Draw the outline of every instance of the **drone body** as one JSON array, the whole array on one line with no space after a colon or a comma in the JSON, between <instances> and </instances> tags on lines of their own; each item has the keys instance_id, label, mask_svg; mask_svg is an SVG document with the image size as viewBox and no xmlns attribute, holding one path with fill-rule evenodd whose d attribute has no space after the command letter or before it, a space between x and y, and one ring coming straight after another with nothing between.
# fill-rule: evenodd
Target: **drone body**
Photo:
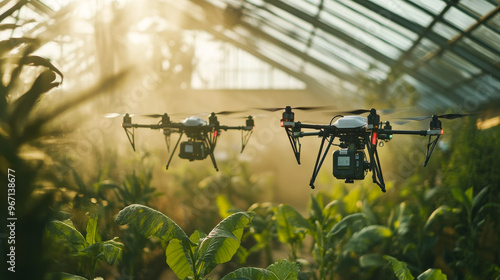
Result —
<instances>
[{"instance_id":1,"label":"drone body","mask_svg":"<svg viewBox=\"0 0 500 280\"><path fill-rule=\"evenodd\" d=\"M377 149L379 141L389 142L394 134L429 136L424 166L426 165L439 138L443 133L439 117L446 118L454 118L462 116L458 114L437 116L433 114L428 130L393 130L389 122L381 122L380 118L375 109L352 111L358 113L369 112L368 117L336 115L328 125L305 124L294 120L294 113L288 105L282 115L281 125L285 130L298 164L300 164L301 145L299 139L308 136L316 136L322 139L311 179L309 184L314 190L314 183L320 169L331 146L338 146L339 149L333 152L333 175L338 179L344 179L346 183L352 183L356 180L362 180L370 170L373 174L372 178L382 191L386 191ZM316 130L313 132L304 132L303 129ZM304 110L308 107L299 107L295 109ZM332 143L337 137L339 144Z\"/></svg>"},{"instance_id":2,"label":"drone body","mask_svg":"<svg viewBox=\"0 0 500 280\"><path fill-rule=\"evenodd\" d=\"M122 126L125 131L129 141L135 152L135 128L148 128L156 130L163 130L163 134L167 145L167 149L170 153L170 138L173 133L178 133L179 137L169 158L166 168L168 169L174 154L180 143L180 148L178 156L183 159L188 159L189 161L202 160L210 156L215 169L218 170L214 154L214 150L222 130L241 130L242 134L242 153L254 129L254 121L251 115L247 117L244 126L231 126L221 125L215 113L211 113L208 122L201 118L196 116L189 117L178 123L172 122L169 115L165 113L164 115L154 114L144 116L162 119L156 124L142 124L132 123L132 118L130 114L124 114ZM188 140L181 142L181 139L185 134ZM229 111L224 111L220 114L229 114ZM113 117L119 114L111 114Z\"/></svg>"}]
</instances>

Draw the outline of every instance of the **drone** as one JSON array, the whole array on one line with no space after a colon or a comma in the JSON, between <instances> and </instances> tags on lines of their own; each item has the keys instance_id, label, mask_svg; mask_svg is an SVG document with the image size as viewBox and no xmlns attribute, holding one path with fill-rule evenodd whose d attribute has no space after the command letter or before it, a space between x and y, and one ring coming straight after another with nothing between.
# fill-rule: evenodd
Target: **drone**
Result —
<instances>
[{"instance_id":1,"label":"drone","mask_svg":"<svg viewBox=\"0 0 500 280\"><path fill-rule=\"evenodd\" d=\"M284 109L280 123L286 132L297 162L300 166L301 145L299 139L308 136L316 136L322 139L309 186L314 189L314 183L327 154L331 146L339 146L337 150L333 152L333 176L338 179L344 179L346 183L352 183L356 180L363 180L368 172L372 170L372 181L380 187L382 192L386 192L385 184L383 176L377 148L379 141L389 142L395 134L428 136L424 166L426 166L440 137L444 133L440 119L453 119L467 115L465 114L432 115L432 117L406 118L416 120L431 119L428 130L393 130L389 121L381 122L376 109L367 110L363 109L347 112L355 115L337 115L333 117L328 125L307 124L300 122L295 122L293 109L303 110L316 109L322 107L288 107L282 108L269 109L275 111ZM367 118L356 115L369 112ZM332 144L335 138L339 139L340 144ZM304 129L317 130L313 132L305 132Z\"/></svg>"},{"instance_id":2,"label":"drone","mask_svg":"<svg viewBox=\"0 0 500 280\"><path fill-rule=\"evenodd\" d=\"M218 113L212 112L208 118L208 122L197 116L192 116L187 118L180 122L172 122L168 114L152 114L143 116L154 118L160 118L159 122L155 124L144 124L132 123L132 118L133 114L124 114L122 126L133 149L135 152L135 128L148 128L156 130L162 130L168 150L170 154L166 167L168 169L174 154L180 144L179 157L191 161L202 160L210 156L214 167L218 172L218 169L214 154L215 147L222 131L235 130L241 130L241 136L242 144L241 153L244 150L254 130L254 120L252 116L245 117L245 126L233 126L221 125L217 118L217 114L222 115L231 114L238 111L222 111ZM170 138L173 133L178 133L179 137L171 153L170 152ZM123 114L110 113L108 117L112 117ZM185 134L187 138L187 141L180 142Z\"/></svg>"}]
</instances>

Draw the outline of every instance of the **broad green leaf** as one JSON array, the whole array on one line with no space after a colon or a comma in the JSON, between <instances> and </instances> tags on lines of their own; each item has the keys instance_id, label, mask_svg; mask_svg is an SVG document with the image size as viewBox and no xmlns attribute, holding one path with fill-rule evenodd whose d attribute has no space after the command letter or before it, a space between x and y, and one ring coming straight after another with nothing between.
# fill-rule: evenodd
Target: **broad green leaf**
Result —
<instances>
[{"instance_id":1,"label":"broad green leaf","mask_svg":"<svg viewBox=\"0 0 500 280\"><path fill-rule=\"evenodd\" d=\"M195 269L192 257L193 253L190 247L178 239L172 239L169 243L166 249L166 261L169 266L179 279L185 279L188 277L194 277Z\"/></svg>"},{"instance_id":2,"label":"broad green leaf","mask_svg":"<svg viewBox=\"0 0 500 280\"><path fill-rule=\"evenodd\" d=\"M382 255L375 253L371 253L363 255L359 258L359 262L361 267L379 267L383 266L387 264L387 262Z\"/></svg>"},{"instance_id":3,"label":"broad green leaf","mask_svg":"<svg viewBox=\"0 0 500 280\"><path fill-rule=\"evenodd\" d=\"M292 262L288 260L280 260L270 266L266 269L273 272L279 280L297 280L300 269L298 264L294 262Z\"/></svg>"},{"instance_id":4,"label":"broad green leaf","mask_svg":"<svg viewBox=\"0 0 500 280\"><path fill-rule=\"evenodd\" d=\"M46 70L39 74L39 75L33 83L30 89L27 91L12 104L12 110L9 116L10 120L14 122L15 125L24 125L20 123L26 120L28 116L43 94L47 92L53 88L58 86L60 84L52 82L57 78L54 73L50 70Z\"/></svg>"},{"instance_id":5,"label":"broad green leaf","mask_svg":"<svg viewBox=\"0 0 500 280\"><path fill-rule=\"evenodd\" d=\"M398 280L414 280L414 278L412 275L405 262L402 262L393 257L386 255L384 257L389 263L391 265L394 272Z\"/></svg>"},{"instance_id":6,"label":"broad green leaf","mask_svg":"<svg viewBox=\"0 0 500 280\"><path fill-rule=\"evenodd\" d=\"M52 273L47 275L45 279L50 280L54 279L61 280L88 280L87 278L80 276L72 274L62 272L60 273Z\"/></svg>"},{"instance_id":7,"label":"broad green leaf","mask_svg":"<svg viewBox=\"0 0 500 280\"><path fill-rule=\"evenodd\" d=\"M374 246L378 245L384 241L389 239L392 235L392 231L388 227L377 225L370 225L355 233L353 235L349 240L344 247L344 252L354 252L360 254L362 254Z\"/></svg>"},{"instance_id":8,"label":"broad green leaf","mask_svg":"<svg viewBox=\"0 0 500 280\"><path fill-rule=\"evenodd\" d=\"M323 214L325 217L325 219L328 219L334 217L336 213L337 215L338 210L337 210L339 203L339 201L338 200L334 200L327 204L323 209Z\"/></svg>"},{"instance_id":9,"label":"broad green leaf","mask_svg":"<svg viewBox=\"0 0 500 280\"><path fill-rule=\"evenodd\" d=\"M432 212L427 220L425 225L424 226L424 230L427 231L435 224L439 224L441 220L442 219L443 219L445 215L451 214L455 214L460 212L460 210L446 205L442 205Z\"/></svg>"},{"instance_id":10,"label":"broad green leaf","mask_svg":"<svg viewBox=\"0 0 500 280\"><path fill-rule=\"evenodd\" d=\"M86 233L86 240L89 245L93 245L96 241L97 225L97 218L95 214L91 214L88 221L87 220Z\"/></svg>"},{"instance_id":11,"label":"broad green leaf","mask_svg":"<svg viewBox=\"0 0 500 280\"><path fill-rule=\"evenodd\" d=\"M97 242L83 249L79 254L84 255L100 260L105 261L109 264L112 265L121 259L123 244L115 240L118 238L113 239L103 242Z\"/></svg>"},{"instance_id":12,"label":"broad green leaf","mask_svg":"<svg viewBox=\"0 0 500 280\"><path fill-rule=\"evenodd\" d=\"M447 276L445 274L444 275L440 269L428 269L417 277L417 280L447 280Z\"/></svg>"},{"instance_id":13,"label":"broad green leaf","mask_svg":"<svg viewBox=\"0 0 500 280\"><path fill-rule=\"evenodd\" d=\"M309 222L296 210L292 207L288 205L281 204L275 208L275 216L277 224L277 228L279 240L284 243L288 243L303 239L303 235L310 227Z\"/></svg>"},{"instance_id":14,"label":"broad green leaf","mask_svg":"<svg viewBox=\"0 0 500 280\"><path fill-rule=\"evenodd\" d=\"M351 189L348 193L348 194L344 196L343 200L345 209L346 209L347 213L354 213L359 211L357 204L361 199L361 190L358 188L354 189Z\"/></svg>"},{"instance_id":15,"label":"broad green leaf","mask_svg":"<svg viewBox=\"0 0 500 280\"><path fill-rule=\"evenodd\" d=\"M243 267L245 268L240 268L228 274L221 279L222 280L228 280L232 279L243 280L279 280L274 273L268 270L260 268L250 267Z\"/></svg>"},{"instance_id":16,"label":"broad green leaf","mask_svg":"<svg viewBox=\"0 0 500 280\"><path fill-rule=\"evenodd\" d=\"M216 199L216 201L218 208L220 217L224 219L225 218L226 218L230 215L230 211L233 207L230 202L226 195L222 195L224 194L219 194Z\"/></svg>"},{"instance_id":17,"label":"broad green leaf","mask_svg":"<svg viewBox=\"0 0 500 280\"><path fill-rule=\"evenodd\" d=\"M110 240L103 242L102 251L99 255L99 259L106 261L108 264L112 265L118 261L122 260L121 259L123 247L123 243L117 241L116 242L117 238L112 239L114 240Z\"/></svg>"},{"instance_id":18,"label":"broad green leaf","mask_svg":"<svg viewBox=\"0 0 500 280\"><path fill-rule=\"evenodd\" d=\"M216 265L229 261L239 248L244 229L251 221L255 213L238 212L233 214L219 223L208 235L199 246L197 261L196 266L201 276L208 274Z\"/></svg>"},{"instance_id":19,"label":"broad green leaf","mask_svg":"<svg viewBox=\"0 0 500 280\"><path fill-rule=\"evenodd\" d=\"M311 219L320 221L322 223L324 222L323 209L322 204L315 196L311 195L310 198L310 209L311 207L310 213L310 217ZM319 194L318 197L321 201L322 198Z\"/></svg>"},{"instance_id":20,"label":"broad green leaf","mask_svg":"<svg viewBox=\"0 0 500 280\"><path fill-rule=\"evenodd\" d=\"M83 235L72 226L66 223L59 221L55 220L49 222L47 226L47 230L50 235L64 242L73 250L77 252L83 250L88 245Z\"/></svg>"},{"instance_id":21,"label":"broad green leaf","mask_svg":"<svg viewBox=\"0 0 500 280\"><path fill-rule=\"evenodd\" d=\"M184 241L190 240L183 230L171 219L158 211L143 205L133 204L126 207L119 212L116 221L119 225L129 224L134 227L147 238L154 236L165 242L168 242L174 238Z\"/></svg>"},{"instance_id":22,"label":"broad green leaf","mask_svg":"<svg viewBox=\"0 0 500 280\"><path fill-rule=\"evenodd\" d=\"M327 234L327 238L334 237L338 237L336 238L342 237L345 233L348 227L352 225L354 222L359 221L365 221L367 216L363 213L354 213L356 214L352 214L345 217L339 222L334 226L332 228Z\"/></svg>"},{"instance_id":23,"label":"broad green leaf","mask_svg":"<svg viewBox=\"0 0 500 280\"><path fill-rule=\"evenodd\" d=\"M279 261L271 265L266 269L250 267L246 267L238 269L230 273L222 278L221 280L237 279L242 280L297 280L299 271L299 264L286 260L279 260Z\"/></svg>"},{"instance_id":24,"label":"broad green leaf","mask_svg":"<svg viewBox=\"0 0 500 280\"><path fill-rule=\"evenodd\" d=\"M23 38L25 37L21 38L11 38L7 40L0 41L0 64L4 65L11 61L9 60L11 59L4 59L4 55L5 55L21 44L24 43L28 44L32 43L36 41L36 39L28 38ZM19 57L18 60L20 59Z\"/></svg>"}]
</instances>

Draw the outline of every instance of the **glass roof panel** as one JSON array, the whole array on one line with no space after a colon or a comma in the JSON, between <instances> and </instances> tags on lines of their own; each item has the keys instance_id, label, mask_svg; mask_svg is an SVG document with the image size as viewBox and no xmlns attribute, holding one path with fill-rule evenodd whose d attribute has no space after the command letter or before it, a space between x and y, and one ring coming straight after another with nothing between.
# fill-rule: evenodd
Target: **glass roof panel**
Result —
<instances>
[{"instance_id":1,"label":"glass roof panel","mask_svg":"<svg viewBox=\"0 0 500 280\"><path fill-rule=\"evenodd\" d=\"M479 17L481 17L487 14L492 11L495 7L494 5L486 1L482 0L460 0L462 1L458 1L458 5L471 12L475 14Z\"/></svg>"},{"instance_id":2,"label":"glass roof panel","mask_svg":"<svg viewBox=\"0 0 500 280\"><path fill-rule=\"evenodd\" d=\"M72 1L68 0L42 0L39 2L41 2L51 9L55 11L59 11L59 10L67 5Z\"/></svg>"},{"instance_id":3,"label":"glass roof panel","mask_svg":"<svg viewBox=\"0 0 500 280\"><path fill-rule=\"evenodd\" d=\"M412 41L405 36L398 33L376 21L373 20L343 5L339 4L334 5L330 4L331 7L325 7L325 12L327 12L333 16L351 24L362 30L366 30L375 36L388 43L401 49L408 49L412 45Z\"/></svg>"},{"instance_id":4,"label":"glass roof panel","mask_svg":"<svg viewBox=\"0 0 500 280\"><path fill-rule=\"evenodd\" d=\"M500 31L500 14L498 14L494 16L488 21L488 26L489 26L494 29L498 32Z\"/></svg>"},{"instance_id":5,"label":"glass roof panel","mask_svg":"<svg viewBox=\"0 0 500 280\"><path fill-rule=\"evenodd\" d=\"M310 1L282 0L284 2L299 9L304 12L309 14L310 15L315 16L318 12L318 1L312 1L317 3L313 3Z\"/></svg>"},{"instance_id":6,"label":"glass roof panel","mask_svg":"<svg viewBox=\"0 0 500 280\"><path fill-rule=\"evenodd\" d=\"M407 29L396 23L382 13L375 12L360 5L350 0L340 0L338 1L328 1L324 3L324 6L334 10L336 6L335 3L340 3L346 7L348 7L357 13L361 14L365 17L377 22L382 25L405 37L413 41L419 38L417 34Z\"/></svg>"},{"instance_id":7,"label":"glass roof panel","mask_svg":"<svg viewBox=\"0 0 500 280\"><path fill-rule=\"evenodd\" d=\"M470 26L476 23L476 20L468 15L462 12L454 7L452 7L445 13L444 18L446 20L463 31L467 30Z\"/></svg>"},{"instance_id":8,"label":"glass roof panel","mask_svg":"<svg viewBox=\"0 0 500 280\"><path fill-rule=\"evenodd\" d=\"M497 52L495 53L484 47L467 38L463 38L457 44L461 46L468 51L479 57L484 58L482 59L486 61L490 61L493 63L499 63L500 61L500 54Z\"/></svg>"},{"instance_id":9,"label":"glass roof panel","mask_svg":"<svg viewBox=\"0 0 500 280\"><path fill-rule=\"evenodd\" d=\"M482 73L482 70L475 66L470 63L461 57L450 51L444 51L441 55L443 59L445 59L450 63L454 64L455 66L465 70L472 74L473 75L478 75Z\"/></svg>"},{"instance_id":10,"label":"glass roof panel","mask_svg":"<svg viewBox=\"0 0 500 280\"><path fill-rule=\"evenodd\" d=\"M382 7L403 17L421 26L427 26L433 19L433 17L427 14L421 10L414 7L410 4L400 1L373 0L370 1Z\"/></svg>"},{"instance_id":11,"label":"glass roof panel","mask_svg":"<svg viewBox=\"0 0 500 280\"><path fill-rule=\"evenodd\" d=\"M419 60L423 59L430 53L432 53L440 49L440 47L432 41L428 39L424 38L423 38L418 45L414 50L412 54Z\"/></svg>"},{"instance_id":12,"label":"glass roof panel","mask_svg":"<svg viewBox=\"0 0 500 280\"><path fill-rule=\"evenodd\" d=\"M485 26L482 25L473 30L471 34L476 38L482 41L492 47L498 50L500 50L500 34Z\"/></svg>"},{"instance_id":13,"label":"glass roof panel","mask_svg":"<svg viewBox=\"0 0 500 280\"><path fill-rule=\"evenodd\" d=\"M461 33L457 30L449 26L439 22L437 22L432 29L433 31L442 36L448 40L450 40L456 36L460 34Z\"/></svg>"},{"instance_id":14,"label":"glass roof panel","mask_svg":"<svg viewBox=\"0 0 500 280\"><path fill-rule=\"evenodd\" d=\"M346 42L339 39L332 35L321 30L317 30L316 35L313 39L312 43L327 50L333 53L331 55L335 55L343 59L348 63L352 64L361 69L367 71L371 68L375 67L376 68L381 69L385 72L389 72L389 67L370 56L358 49L353 47Z\"/></svg>"},{"instance_id":15,"label":"glass roof panel","mask_svg":"<svg viewBox=\"0 0 500 280\"><path fill-rule=\"evenodd\" d=\"M359 28L338 18L333 15L329 13L321 13L321 19L330 24L330 25L346 34L348 34L357 40L371 47L381 53L391 58L396 59L402 52L392 45L378 38L371 33L365 30Z\"/></svg>"},{"instance_id":16,"label":"glass roof panel","mask_svg":"<svg viewBox=\"0 0 500 280\"><path fill-rule=\"evenodd\" d=\"M446 3L445 1L425 0L409 0L412 2L417 5L421 6L424 9L430 12L435 15L436 15L440 14L442 10L446 7Z\"/></svg>"}]
</instances>

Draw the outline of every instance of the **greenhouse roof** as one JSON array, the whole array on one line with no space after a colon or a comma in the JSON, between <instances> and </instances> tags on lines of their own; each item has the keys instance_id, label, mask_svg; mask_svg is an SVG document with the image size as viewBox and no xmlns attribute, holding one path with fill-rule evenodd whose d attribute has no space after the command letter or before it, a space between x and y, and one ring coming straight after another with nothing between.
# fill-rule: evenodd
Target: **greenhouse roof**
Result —
<instances>
[{"instance_id":1,"label":"greenhouse roof","mask_svg":"<svg viewBox=\"0 0 500 280\"><path fill-rule=\"evenodd\" d=\"M169 21L181 15L188 20L190 24L182 24L183 29L202 30L212 35L215 39L229 43L305 83L310 90L317 90L333 96L358 100L373 91L378 92L382 99L406 94L410 91L417 92L419 106L424 109L459 107L466 110L472 110L479 105L500 97L500 21L498 0L457 0L439 1L429 0L413 1L391 0L354 1L340 0L193 0L182 2L173 0L150 1L157 15ZM63 20L69 11L75 12L75 1L3 1L0 5L1 21L14 23L24 19L25 24L10 35L21 33L35 36L50 32L49 25L58 20ZM87 4L94 1L76 1L81 4L78 13L80 17L91 19L99 10L101 4ZM122 6L132 5L133 1L100 1ZM91 29L82 25L79 30ZM57 40L65 40L64 36L59 36Z\"/></svg>"}]
</instances>

